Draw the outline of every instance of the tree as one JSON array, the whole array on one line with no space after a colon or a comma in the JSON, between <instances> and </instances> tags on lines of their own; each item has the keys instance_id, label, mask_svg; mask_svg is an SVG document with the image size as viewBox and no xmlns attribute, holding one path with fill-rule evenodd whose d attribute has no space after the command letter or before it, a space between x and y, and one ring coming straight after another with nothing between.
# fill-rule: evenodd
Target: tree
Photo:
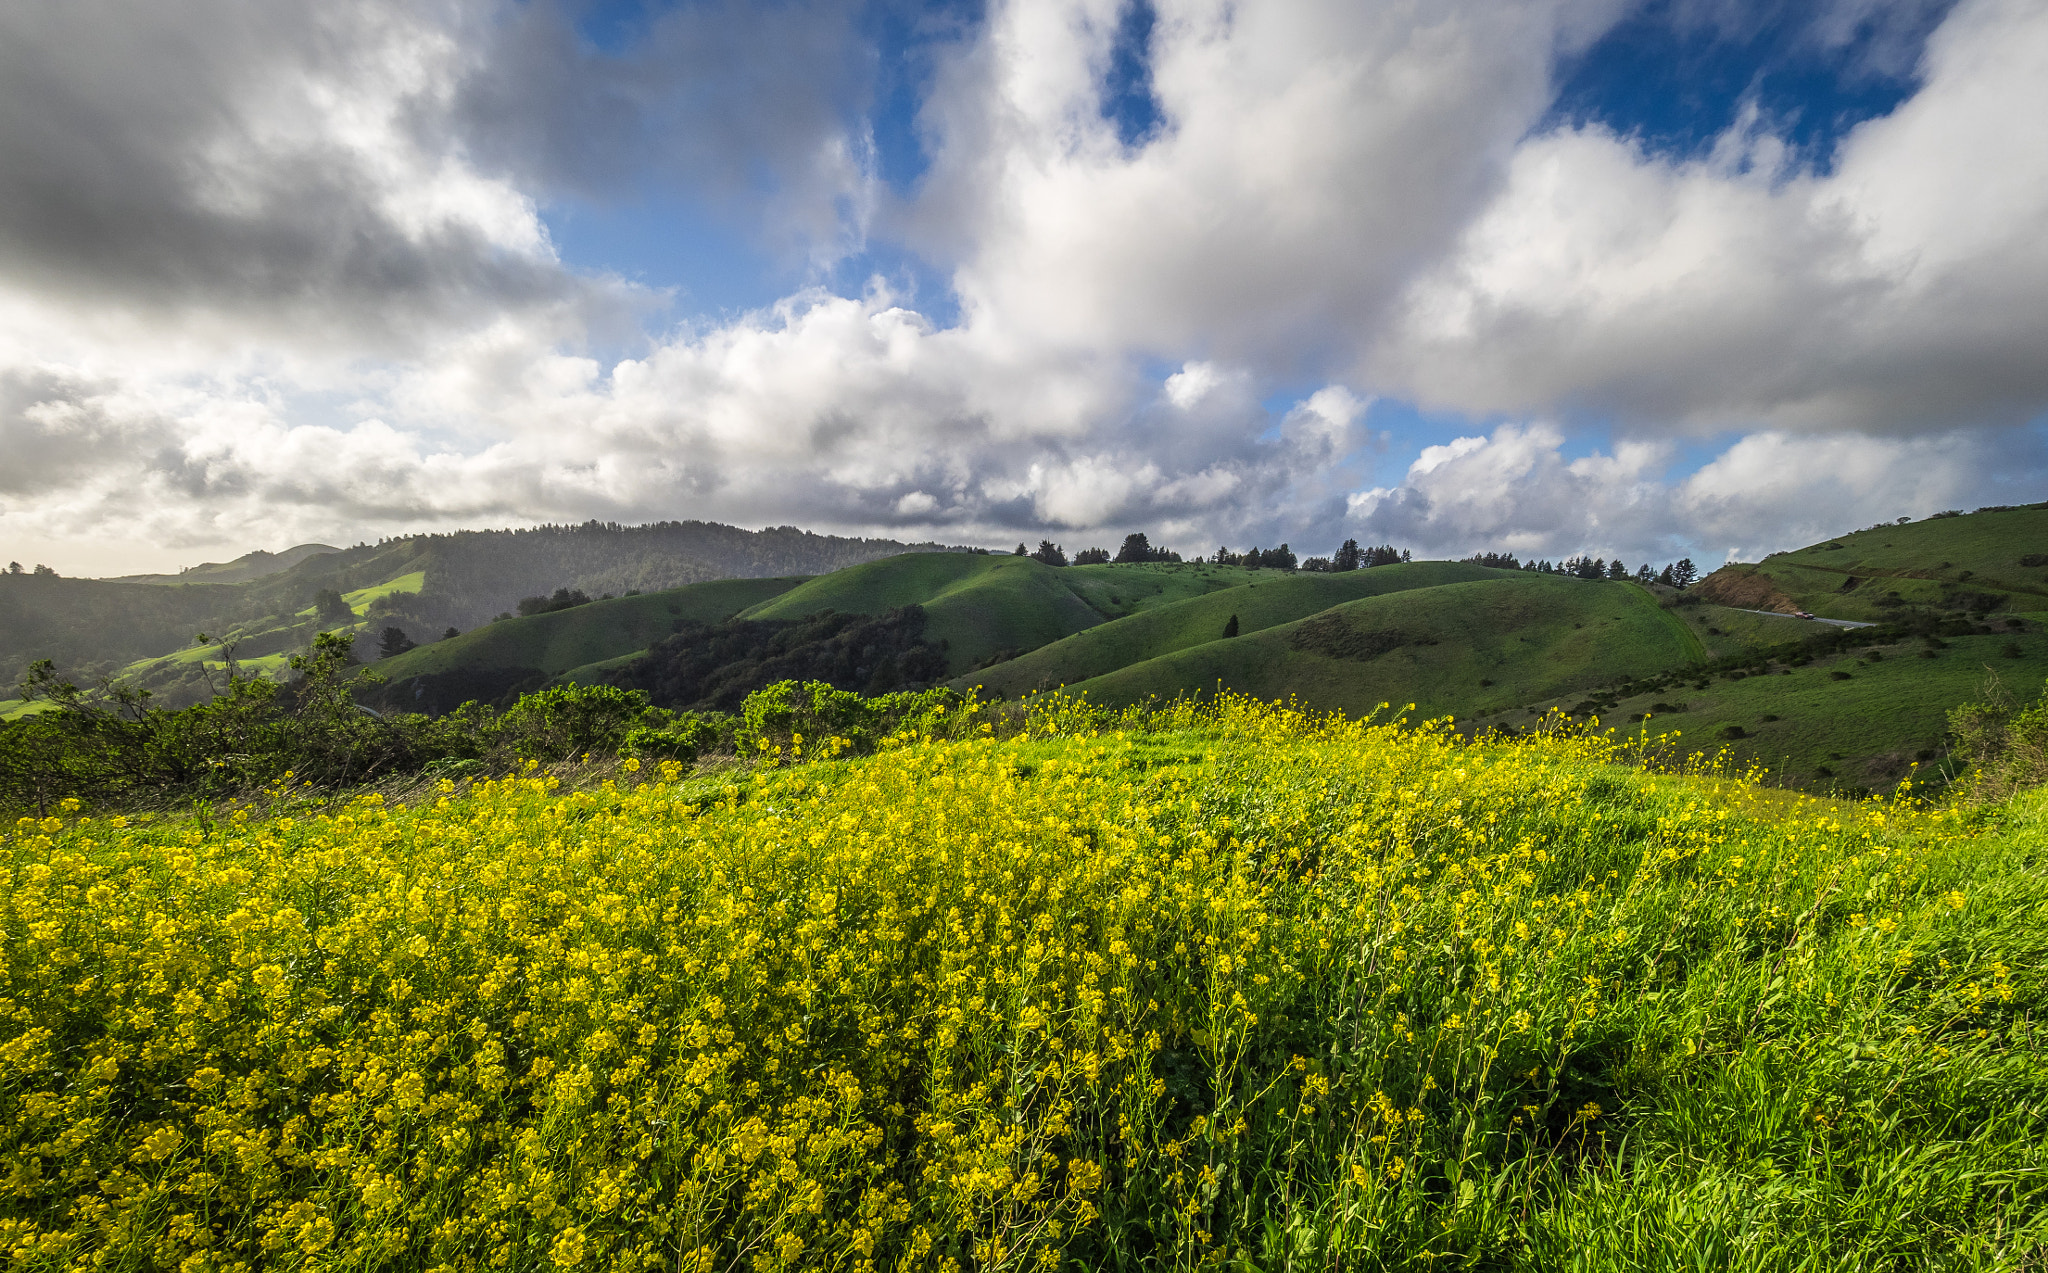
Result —
<instances>
[{"instance_id":1,"label":"tree","mask_svg":"<svg viewBox=\"0 0 2048 1273\"><path fill-rule=\"evenodd\" d=\"M1621 558L1615 558L1608 566L1606 577L1611 580L1625 580L1630 576Z\"/></svg>"},{"instance_id":2,"label":"tree","mask_svg":"<svg viewBox=\"0 0 2048 1273\"><path fill-rule=\"evenodd\" d=\"M1285 542L1277 548L1266 550L1261 564L1268 568L1290 571L1296 570L1298 565L1296 556Z\"/></svg>"},{"instance_id":3,"label":"tree","mask_svg":"<svg viewBox=\"0 0 2048 1273\"><path fill-rule=\"evenodd\" d=\"M556 590L551 596L522 598L518 604L518 611L521 616L526 616L556 612L589 603L590 599L582 590L563 587Z\"/></svg>"},{"instance_id":4,"label":"tree","mask_svg":"<svg viewBox=\"0 0 2048 1273\"><path fill-rule=\"evenodd\" d=\"M323 626L331 627L354 622L356 618L354 610L338 591L333 589L320 589L315 592L314 605L316 621Z\"/></svg>"},{"instance_id":5,"label":"tree","mask_svg":"<svg viewBox=\"0 0 2048 1273\"><path fill-rule=\"evenodd\" d=\"M36 576L47 577L57 577L57 572L46 564L38 563L33 567L33 573Z\"/></svg>"},{"instance_id":6,"label":"tree","mask_svg":"<svg viewBox=\"0 0 2048 1273\"><path fill-rule=\"evenodd\" d=\"M1329 559L1321 557L1310 557L1301 562L1301 568L1304 572L1319 573L1330 573L1332 569L1332 563Z\"/></svg>"},{"instance_id":7,"label":"tree","mask_svg":"<svg viewBox=\"0 0 2048 1273\"><path fill-rule=\"evenodd\" d=\"M1154 549L1150 544L1147 535L1143 533L1133 533L1126 536L1122 546L1114 560L1120 564L1167 560L1167 553L1163 550Z\"/></svg>"},{"instance_id":8,"label":"tree","mask_svg":"<svg viewBox=\"0 0 2048 1273\"><path fill-rule=\"evenodd\" d=\"M1229 618L1222 633L1224 638L1233 638L1239 635L1240 625L1238 614L1233 613Z\"/></svg>"},{"instance_id":9,"label":"tree","mask_svg":"<svg viewBox=\"0 0 2048 1273\"><path fill-rule=\"evenodd\" d=\"M1646 585L1655 581L1655 574L1648 563L1642 563L1636 572L1634 577L1637 582Z\"/></svg>"},{"instance_id":10,"label":"tree","mask_svg":"<svg viewBox=\"0 0 2048 1273\"><path fill-rule=\"evenodd\" d=\"M10 561L5 572L11 575L19 575L23 573L23 566L17 561Z\"/></svg>"},{"instance_id":11,"label":"tree","mask_svg":"<svg viewBox=\"0 0 2048 1273\"><path fill-rule=\"evenodd\" d=\"M459 629L451 625L442 635L443 640L450 639L460 635Z\"/></svg>"},{"instance_id":12,"label":"tree","mask_svg":"<svg viewBox=\"0 0 2048 1273\"><path fill-rule=\"evenodd\" d=\"M1332 561L1331 570L1338 572L1346 572L1358 569L1361 563L1363 553L1356 539L1347 539L1337 551Z\"/></svg>"},{"instance_id":13,"label":"tree","mask_svg":"<svg viewBox=\"0 0 2048 1273\"><path fill-rule=\"evenodd\" d=\"M1086 565L1107 564L1110 560L1110 555L1107 549L1099 547L1093 547L1079 551L1072 560L1074 565Z\"/></svg>"},{"instance_id":14,"label":"tree","mask_svg":"<svg viewBox=\"0 0 2048 1273\"><path fill-rule=\"evenodd\" d=\"M416 643L409 638L402 628L395 626L388 626L383 629L380 637L379 658L389 658L415 648Z\"/></svg>"},{"instance_id":15,"label":"tree","mask_svg":"<svg viewBox=\"0 0 2048 1273\"><path fill-rule=\"evenodd\" d=\"M1042 540L1038 549L1029 556L1047 566L1060 567L1068 566L1068 560L1062 548L1049 540Z\"/></svg>"},{"instance_id":16,"label":"tree","mask_svg":"<svg viewBox=\"0 0 2048 1273\"><path fill-rule=\"evenodd\" d=\"M1027 549L1025 544L1021 542L1014 548L1013 556L1023 557L1027 555Z\"/></svg>"},{"instance_id":17,"label":"tree","mask_svg":"<svg viewBox=\"0 0 2048 1273\"><path fill-rule=\"evenodd\" d=\"M1672 574L1674 585L1680 588L1687 588L1698 579L1697 568L1692 560L1688 557L1681 559L1672 566Z\"/></svg>"},{"instance_id":18,"label":"tree","mask_svg":"<svg viewBox=\"0 0 2048 1273\"><path fill-rule=\"evenodd\" d=\"M1674 566L1668 562L1657 575L1657 582L1666 586L1676 586L1674 574Z\"/></svg>"}]
</instances>

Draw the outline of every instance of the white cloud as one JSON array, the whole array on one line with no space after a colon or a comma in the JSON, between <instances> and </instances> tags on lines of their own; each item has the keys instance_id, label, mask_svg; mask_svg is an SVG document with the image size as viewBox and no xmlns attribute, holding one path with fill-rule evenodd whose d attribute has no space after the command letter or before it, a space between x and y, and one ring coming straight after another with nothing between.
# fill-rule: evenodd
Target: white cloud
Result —
<instances>
[{"instance_id":1,"label":"white cloud","mask_svg":"<svg viewBox=\"0 0 2048 1273\"><path fill-rule=\"evenodd\" d=\"M1705 160L1674 163L1600 128L1566 129L1525 142L1514 157L1506 187L1447 257L1407 294L1399 320L1373 343L1375 380L1430 404L1469 412L1581 412L1647 433L1754 428L1912 433L2035 418L2048 404L2048 312L2037 301L2048 287L2048 151L2037 143L2033 121L2048 117L2048 20L2027 0L1966 0L1928 43L1923 88L1889 116L1862 124L1841 143L1831 175L1785 169L1786 151L1750 116Z\"/></svg>"},{"instance_id":2,"label":"white cloud","mask_svg":"<svg viewBox=\"0 0 2048 1273\"><path fill-rule=\"evenodd\" d=\"M230 549L517 520L688 517L1004 541L1054 528L1091 539L1140 528L1185 550L1218 539L1334 543L1346 528L1420 548L1627 552L1776 548L1881 514L2002 499L1998 480L2040 481L2039 434L2006 427L2048 411L2048 156L2029 131L2048 111L2048 22L2025 0L1965 0L1929 44L1918 95L1847 138L1827 172L1812 171L1752 112L1705 159L1677 163L1597 128L1529 134L1548 107L1556 58L1614 21L1620 0L1160 3L1150 60L1163 128L1128 148L1100 109L1118 3L1000 3L941 60L921 121L933 166L910 197L881 199L857 105L866 88L844 6L708 3L652 20L642 49L599 55L550 5L194 2L176 9L17 5L0 16L0 532L10 540ZM805 288L766 310L643 332L665 295L563 267L539 212L548 197L626 198L643 179L687 184L792 252L829 264L881 226L949 275L962 319L945 327L879 282L856 296ZM1372 488L1367 409L1388 395L1515 423L1425 450L1400 480ZM1667 479L1679 434L1736 439L1690 477ZM1814 40L1885 19L1862 0L1832 0ZM1614 430L1605 450L1567 459L1585 420Z\"/></svg>"},{"instance_id":3,"label":"white cloud","mask_svg":"<svg viewBox=\"0 0 2048 1273\"><path fill-rule=\"evenodd\" d=\"M1567 437L1552 423L1514 424L1424 450L1397 485L1360 492L1350 500L1351 523L1359 537L1389 541L1431 556L1502 550L1554 560L1584 552L1641 563L1700 553L1713 564L1798 547L1882 519L2033 498L2048 479L2048 435L1990 430L1962 431L1916 438L1761 433L1738 439L1689 474L1668 476L1678 453L1668 442L1622 442L1611 451L1566 458Z\"/></svg>"}]
</instances>

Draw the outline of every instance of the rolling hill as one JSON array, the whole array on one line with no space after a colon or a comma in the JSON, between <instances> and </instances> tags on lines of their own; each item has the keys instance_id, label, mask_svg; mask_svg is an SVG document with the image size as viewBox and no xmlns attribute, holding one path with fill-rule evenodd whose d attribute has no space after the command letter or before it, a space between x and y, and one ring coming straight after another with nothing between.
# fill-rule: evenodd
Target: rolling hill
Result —
<instances>
[{"instance_id":1,"label":"rolling hill","mask_svg":"<svg viewBox=\"0 0 2048 1273\"><path fill-rule=\"evenodd\" d=\"M1192 646L1071 685L1067 690L1111 706L1221 687L1263 699L1294 698L1311 707L1358 714L1413 703L1421 716L1462 715L1492 710L1606 682L1619 676L1643 675L1700 658L1700 645L1646 588L1627 582L1597 582L1515 571L1484 571L1488 578L1369 596L1253 633Z\"/></svg>"},{"instance_id":2,"label":"rolling hill","mask_svg":"<svg viewBox=\"0 0 2048 1273\"><path fill-rule=\"evenodd\" d=\"M522 598L568 587L591 595L662 590L719 579L819 575L917 547L946 551L942 546L820 535L785 526L756 531L704 522L668 522L632 527L590 521L582 525L411 536L341 549L306 544L279 554L257 552L224 564L210 563L175 575L96 580L33 574L0 574L0 684L11 684L37 658L50 658L76 680L119 674L138 681L170 701L187 701L204 691L200 660L188 654L195 633L202 631L229 644L252 666L305 646L322 622L312 609L320 592L343 594L357 617L341 625L368 632L396 625L418 640L452 627L468 630L514 608ZM223 656L218 648L203 661L217 663Z\"/></svg>"},{"instance_id":3,"label":"rolling hill","mask_svg":"<svg viewBox=\"0 0 2048 1273\"><path fill-rule=\"evenodd\" d=\"M1940 515L1912 523L1882 524L1794 551L1775 554L1756 564L1731 563L1699 582L1695 591L1706 600L1750 609L1809 612L1828 618L1880 622L1917 611L2031 614L2048 611L2048 507L2033 505L1961 515Z\"/></svg>"},{"instance_id":4,"label":"rolling hill","mask_svg":"<svg viewBox=\"0 0 2048 1273\"><path fill-rule=\"evenodd\" d=\"M716 623L800 585L804 576L776 578L720 580L652 593L595 601L563 610L495 622L379 661L375 670L394 682L412 677L461 670L525 668L553 677L586 666L631 655L671 632L679 619Z\"/></svg>"},{"instance_id":5,"label":"rolling hill","mask_svg":"<svg viewBox=\"0 0 2048 1273\"><path fill-rule=\"evenodd\" d=\"M1272 571L1239 572L1227 577L1246 581L1199 595L1156 604L1130 615L1096 625L989 668L958 677L955 687L979 686L985 694L1016 695L1081 682L1220 638L1232 617L1237 618L1241 636L1318 613L1340 603L1374 595L1494 577L1503 573L1461 563L1421 562L1331 574L1296 573Z\"/></svg>"},{"instance_id":6,"label":"rolling hill","mask_svg":"<svg viewBox=\"0 0 2048 1273\"><path fill-rule=\"evenodd\" d=\"M903 554L814 579L742 614L743 619L793 620L827 610L875 616L900 606L921 605L927 613L926 638L945 650L949 671L965 672L1004 652L1028 651L1115 618L1227 588L1258 574L1237 568L1172 563L1054 568L1027 557L987 554Z\"/></svg>"}]
</instances>

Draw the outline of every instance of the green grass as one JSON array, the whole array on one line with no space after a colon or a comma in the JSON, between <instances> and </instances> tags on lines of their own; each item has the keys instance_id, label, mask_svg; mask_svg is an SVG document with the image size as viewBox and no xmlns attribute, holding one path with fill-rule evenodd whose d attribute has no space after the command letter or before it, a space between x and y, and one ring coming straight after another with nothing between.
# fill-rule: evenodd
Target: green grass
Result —
<instances>
[{"instance_id":1,"label":"green grass","mask_svg":"<svg viewBox=\"0 0 2048 1273\"><path fill-rule=\"evenodd\" d=\"M0 699L0 721L12 720L52 709L53 705L44 701L27 701L20 699Z\"/></svg>"},{"instance_id":2,"label":"green grass","mask_svg":"<svg viewBox=\"0 0 2048 1273\"><path fill-rule=\"evenodd\" d=\"M1068 687L1100 703L1121 704L1212 688L1217 685L1264 700L1293 697L1310 707L1364 715L1385 702L1396 709L1413 702L1421 716L1476 714L1604 682L1616 676L1648 674L1694 658L1696 642L1650 593L1633 584L1585 581L1517 572L1489 572L1493 578L1362 599L1334 607L1321 615L1171 653ZM1353 656L1333 655L1319 635L1363 644ZM1374 645L1393 647L1373 655Z\"/></svg>"},{"instance_id":3,"label":"green grass","mask_svg":"<svg viewBox=\"0 0 2048 1273\"><path fill-rule=\"evenodd\" d=\"M502 620L376 663L377 672L393 680L446 671L531 667L553 676L638 652L670 633L679 619L716 623L800 586L802 577L718 580L654 593L598 601L552 613Z\"/></svg>"},{"instance_id":4,"label":"green grass","mask_svg":"<svg viewBox=\"0 0 2048 1273\"><path fill-rule=\"evenodd\" d=\"M383 583L353 590L343 594L343 598L355 611L358 616L364 615L370 603L383 597L401 593L417 593L422 590L425 580L425 570L418 570L394 578Z\"/></svg>"},{"instance_id":5,"label":"green grass","mask_svg":"<svg viewBox=\"0 0 2048 1273\"><path fill-rule=\"evenodd\" d=\"M0 961L12 1024L0 1078L0 1216L18 1269L340 1266L392 1269L694 1267L810 1267L1274 1270L1759 1271L2037 1269L2048 1255L2048 872L2048 792L1969 812L1799 797L1716 776L1645 773L1598 739L1570 734L1466 744L1441 732L1370 729L1237 703L1105 721L1053 700L1016 731L988 737L972 721L856 759L679 777L607 766L329 805L279 793L234 815L51 819L0 828Z\"/></svg>"},{"instance_id":6,"label":"green grass","mask_svg":"<svg viewBox=\"0 0 2048 1273\"><path fill-rule=\"evenodd\" d=\"M1826 617L1877 622L1903 606L1948 607L1956 591L2002 596L1999 611L2028 613L2048 610L2048 565L2022 566L2024 556L2048 553L2048 508L2030 507L1879 527L1838 537L1791 552L1773 555L1751 569L1763 575L1802 608Z\"/></svg>"},{"instance_id":7,"label":"green grass","mask_svg":"<svg viewBox=\"0 0 2048 1273\"><path fill-rule=\"evenodd\" d=\"M1220 639L1231 616L1238 617L1240 637L1317 613L1344 602L1381 594L1500 577L1501 572L1459 563L1424 562L1334 574L1235 571L1218 579L1246 579L1244 583L1196 596L1165 602L1090 628L990 668L958 677L956 687L980 686L985 693L1011 696L1078 683L1140 663Z\"/></svg>"},{"instance_id":8,"label":"green grass","mask_svg":"<svg viewBox=\"0 0 2048 1273\"><path fill-rule=\"evenodd\" d=\"M1940 781L1935 771L1946 740L1946 713L1960 703L1984 699L1993 675L2015 699L2032 700L2048 677L2048 635L2030 634L1954 637L1932 658L1919 657L1928 646L1918 640L1864 647L1773 674L1711 678L1704 690L1685 684L1603 703L1602 720L1655 734L1678 732L1685 750L1725 748L1740 762L1764 765L1792 784L1887 791L1921 763L1925 780ZM1526 709L1502 713L1487 723L1524 724L1534 712ZM1661 702L1686 710L1654 714L1646 725L1629 720ZM1567 697L1537 704L1538 709L1576 706L1579 699ZM1721 735L1733 725L1745 736L1728 740ZM1868 662L1863 651L1877 648L1883 658ZM2008 646L2018 646L2021 658L2005 657Z\"/></svg>"},{"instance_id":9,"label":"green grass","mask_svg":"<svg viewBox=\"0 0 2048 1273\"><path fill-rule=\"evenodd\" d=\"M928 612L927 639L944 647L951 670L962 673L1000 650L1031 650L1121 616L1232 586L1256 574L1235 568L1164 564L1053 568L1023 556L925 553L899 555L822 576L744 613L750 619L796 619L825 610L872 615L914 603Z\"/></svg>"},{"instance_id":10,"label":"green grass","mask_svg":"<svg viewBox=\"0 0 2048 1273\"><path fill-rule=\"evenodd\" d=\"M1718 658L1750 649L1800 641L1832 631L1829 627L1788 615L1771 615L1711 604L1670 606L1668 611L1683 623L1699 643L1704 659Z\"/></svg>"}]
</instances>

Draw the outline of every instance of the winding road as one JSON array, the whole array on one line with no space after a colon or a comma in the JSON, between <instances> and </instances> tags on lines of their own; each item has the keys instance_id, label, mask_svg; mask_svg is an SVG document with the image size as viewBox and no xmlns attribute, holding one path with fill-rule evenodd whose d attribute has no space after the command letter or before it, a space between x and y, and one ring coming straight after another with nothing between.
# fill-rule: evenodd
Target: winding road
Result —
<instances>
[{"instance_id":1,"label":"winding road","mask_svg":"<svg viewBox=\"0 0 2048 1273\"><path fill-rule=\"evenodd\" d=\"M1778 617L1801 619L1850 629L1876 626L1875 623L1822 618L1815 616L1804 616L1775 611L1745 610L1741 612Z\"/></svg>"}]
</instances>

